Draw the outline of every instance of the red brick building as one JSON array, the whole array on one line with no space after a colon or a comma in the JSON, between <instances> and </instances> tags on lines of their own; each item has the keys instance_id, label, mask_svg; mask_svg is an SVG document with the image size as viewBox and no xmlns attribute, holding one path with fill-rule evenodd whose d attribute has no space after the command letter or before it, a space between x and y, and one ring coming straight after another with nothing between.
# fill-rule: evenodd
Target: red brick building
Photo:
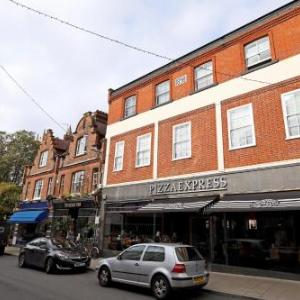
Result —
<instances>
[{"instance_id":1,"label":"red brick building","mask_svg":"<svg viewBox=\"0 0 300 300\"><path fill-rule=\"evenodd\" d=\"M107 118L107 114L99 111L85 113L78 123L74 132L69 129L62 139L54 137L52 130L47 130L44 134L41 141L40 147L32 166L26 166L24 174L23 189L21 197L21 209L35 209L40 208L45 209L50 208L51 212L48 221L52 222L52 228L53 234L60 231L65 232L72 229L73 234L84 233L86 223L93 225L95 221L96 205L97 201L96 197L101 196L101 184L104 165L105 138ZM49 225L41 222L37 227L35 221L34 224L23 226L24 230L29 232L28 235L33 235L40 231L44 232L44 225Z\"/></svg>"},{"instance_id":2,"label":"red brick building","mask_svg":"<svg viewBox=\"0 0 300 300\"><path fill-rule=\"evenodd\" d=\"M251 267L300 273L300 186L298 178L300 169L300 1L292 2L189 53L166 65L114 90L109 90L109 105L106 162L104 177L104 191L107 201L106 246L111 249L122 248L115 238L119 235L127 241L153 240L156 235L163 241L175 240L196 245L206 257L216 264L224 266Z\"/></svg>"}]
</instances>

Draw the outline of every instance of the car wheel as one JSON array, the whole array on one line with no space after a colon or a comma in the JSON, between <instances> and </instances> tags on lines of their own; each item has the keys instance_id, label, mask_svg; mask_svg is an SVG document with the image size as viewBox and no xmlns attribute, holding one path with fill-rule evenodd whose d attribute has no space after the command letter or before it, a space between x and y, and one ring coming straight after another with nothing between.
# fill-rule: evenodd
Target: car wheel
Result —
<instances>
[{"instance_id":1,"label":"car wheel","mask_svg":"<svg viewBox=\"0 0 300 300\"><path fill-rule=\"evenodd\" d=\"M104 287L108 287L111 283L111 275L109 269L107 267L103 267L99 269L98 276L99 284Z\"/></svg>"},{"instance_id":2,"label":"car wheel","mask_svg":"<svg viewBox=\"0 0 300 300\"><path fill-rule=\"evenodd\" d=\"M0 247L0 256L3 256L5 251L4 252L5 248L4 246L2 247Z\"/></svg>"},{"instance_id":3,"label":"car wheel","mask_svg":"<svg viewBox=\"0 0 300 300\"><path fill-rule=\"evenodd\" d=\"M50 274L54 272L55 270L55 265L53 260L51 257L46 260L45 268L45 272L48 274Z\"/></svg>"},{"instance_id":4,"label":"car wheel","mask_svg":"<svg viewBox=\"0 0 300 300\"><path fill-rule=\"evenodd\" d=\"M171 290L171 288L168 280L165 276L161 275L158 275L153 278L151 286L152 292L155 298L158 299L166 299L170 296Z\"/></svg>"},{"instance_id":5,"label":"car wheel","mask_svg":"<svg viewBox=\"0 0 300 300\"><path fill-rule=\"evenodd\" d=\"M18 265L21 269L22 268L26 267L25 256L25 254L23 253L19 255L18 261Z\"/></svg>"}]
</instances>

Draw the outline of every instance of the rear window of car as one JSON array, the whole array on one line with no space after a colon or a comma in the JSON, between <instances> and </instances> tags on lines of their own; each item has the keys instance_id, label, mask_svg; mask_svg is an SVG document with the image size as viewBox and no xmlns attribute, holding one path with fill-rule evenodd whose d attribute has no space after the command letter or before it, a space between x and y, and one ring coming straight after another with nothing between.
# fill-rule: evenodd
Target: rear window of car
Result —
<instances>
[{"instance_id":1,"label":"rear window of car","mask_svg":"<svg viewBox=\"0 0 300 300\"><path fill-rule=\"evenodd\" d=\"M192 247L176 247L175 250L178 260L181 262L195 261L202 260L203 258L196 248Z\"/></svg>"},{"instance_id":2,"label":"rear window of car","mask_svg":"<svg viewBox=\"0 0 300 300\"><path fill-rule=\"evenodd\" d=\"M146 251L143 258L143 261L163 262L165 259L165 252L164 247L153 246L149 246Z\"/></svg>"}]
</instances>

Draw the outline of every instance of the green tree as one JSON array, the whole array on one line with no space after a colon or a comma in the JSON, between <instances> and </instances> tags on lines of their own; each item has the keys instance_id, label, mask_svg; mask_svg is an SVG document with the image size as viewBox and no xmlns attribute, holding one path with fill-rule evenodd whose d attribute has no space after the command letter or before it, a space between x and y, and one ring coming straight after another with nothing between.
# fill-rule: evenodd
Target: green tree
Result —
<instances>
[{"instance_id":1,"label":"green tree","mask_svg":"<svg viewBox=\"0 0 300 300\"><path fill-rule=\"evenodd\" d=\"M21 191L21 187L20 187L13 183L0 182L0 220L9 215L13 212L13 210L16 206L19 200Z\"/></svg>"},{"instance_id":2,"label":"green tree","mask_svg":"<svg viewBox=\"0 0 300 300\"><path fill-rule=\"evenodd\" d=\"M23 130L22 131L18 131L12 134L8 134L5 132L0 132L0 182L11 182L17 184L21 184L23 172L25 165L31 165L37 152L39 146L39 142L35 140L35 133Z\"/></svg>"}]
</instances>

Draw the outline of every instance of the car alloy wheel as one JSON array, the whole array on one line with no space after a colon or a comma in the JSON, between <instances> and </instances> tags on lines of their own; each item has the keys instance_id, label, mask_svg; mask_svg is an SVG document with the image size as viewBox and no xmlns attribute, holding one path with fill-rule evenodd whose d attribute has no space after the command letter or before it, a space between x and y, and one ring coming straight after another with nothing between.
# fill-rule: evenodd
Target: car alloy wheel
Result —
<instances>
[{"instance_id":1,"label":"car alloy wheel","mask_svg":"<svg viewBox=\"0 0 300 300\"><path fill-rule=\"evenodd\" d=\"M159 275L155 277L152 282L152 291L156 299L167 299L170 293L170 286L168 281L167 278L161 275Z\"/></svg>"},{"instance_id":2,"label":"car alloy wheel","mask_svg":"<svg viewBox=\"0 0 300 300\"><path fill-rule=\"evenodd\" d=\"M49 274L53 273L54 269L54 262L52 258L51 257L47 259L45 269L46 273Z\"/></svg>"},{"instance_id":3,"label":"car alloy wheel","mask_svg":"<svg viewBox=\"0 0 300 300\"><path fill-rule=\"evenodd\" d=\"M19 255L18 264L20 268L24 268L26 266L25 261L25 255L23 254L21 254Z\"/></svg>"},{"instance_id":4,"label":"car alloy wheel","mask_svg":"<svg viewBox=\"0 0 300 300\"><path fill-rule=\"evenodd\" d=\"M102 267L99 271L98 275L99 283L100 285L104 287L109 286L109 285L111 281L111 277L109 269L106 267Z\"/></svg>"}]
</instances>

